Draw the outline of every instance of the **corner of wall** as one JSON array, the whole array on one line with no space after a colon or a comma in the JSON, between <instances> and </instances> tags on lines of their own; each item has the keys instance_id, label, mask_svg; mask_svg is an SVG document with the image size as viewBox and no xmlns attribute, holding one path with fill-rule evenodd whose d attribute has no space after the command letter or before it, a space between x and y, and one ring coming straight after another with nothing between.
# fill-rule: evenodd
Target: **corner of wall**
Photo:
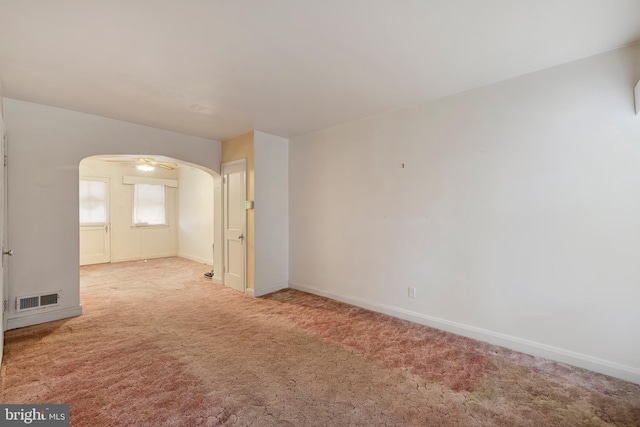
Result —
<instances>
[{"instance_id":1,"label":"corner of wall","mask_svg":"<svg viewBox=\"0 0 640 427\"><path fill-rule=\"evenodd\" d=\"M288 287L289 267L289 169L288 153L289 140L283 137L256 131L254 138L255 170L255 230L256 234L255 259L255 291L257 297Z\"/></svg>"}]
</instances>

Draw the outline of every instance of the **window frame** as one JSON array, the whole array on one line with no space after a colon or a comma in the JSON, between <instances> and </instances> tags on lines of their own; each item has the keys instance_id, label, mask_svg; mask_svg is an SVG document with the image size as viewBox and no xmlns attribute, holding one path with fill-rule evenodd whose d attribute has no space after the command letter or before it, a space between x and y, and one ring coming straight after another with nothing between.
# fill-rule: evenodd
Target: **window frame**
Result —
<instances>
[{"instance_id":1,"label":"window frame","mask_svg":"<svg viewBox=\"0 0 640 427\"><path fill-rule=\"evenodd\" d=\"M132 195L131 228L165 228L169 227L169 215L167 203L167 185L159 183L147 183L140 182L132 184ZM160 186L162 187L163 193L164 223L152 224L144 222L136 223L136 211L137 191L139 185Z\"/></svg>"},{"instance_id":2,"label":"window frame","mask_svg":"<svg viewBox=\"0 0 640 427\"><path fill-rule=\"evenodd\" d=\"M110 205L109 201L110 197L110 178L104 177L92 177L82 176L79 178L78 197L79 197L78 202L79 211L78 212L79 215L78 220L80 227L102 227L108 225L110 221ZM105 187L105 197L103 200L103 204L105 211L105 218L104 222L91 222L83 223L80 215L80 211L82 203L82 199L80 196L80 181L102 182Z\"/></svg>"}]
</instances>

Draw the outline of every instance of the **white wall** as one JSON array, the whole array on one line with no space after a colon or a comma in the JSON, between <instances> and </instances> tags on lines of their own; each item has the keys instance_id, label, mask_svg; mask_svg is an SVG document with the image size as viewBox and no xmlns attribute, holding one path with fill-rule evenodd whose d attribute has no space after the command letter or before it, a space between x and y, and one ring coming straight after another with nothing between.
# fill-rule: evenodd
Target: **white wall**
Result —
<instances>
[{"instance_id":1,"label":"white wall","mask_svg":"<svg viewBox=\"0 0 640 427\"><path fill-rule=\"evenodd\" d=\"M84 158L101 154L131 154L145 156L165 156L200 165L219 173L221 142L193 137L116 120L20 101L4 99L5 119L9 142L9 181L8 188L9 242L15 254L9 261L9 300L14 301L17 296L62 291L61 305L53 309L17 314L10 303L8 327L13 328L79 314L81 310L79 304L78 189L79 163Z\"/></svg>"},{"instance_id":2,"label":"white wall","mask_svg":"<svg viewBox=\"0 0 640 427\"><path fill-rule=\"evenodd\" d=\"M290 285L470 336L640 382L640 121L634 113L633 89L640 76L640 46L636 45L435 101L291 139L290 148ZM408 298L407 287L417 287L417 299Z\"/></svg>"},{"instance_id":3,"label":"white wall","mask_svg":"<svg viewBox=\"0 0 640 427\"><path fill-rule=\"evenodd\" d=\"M259 296L288 287L289 231L288 224L289 220L288 189L288 155L289 143L288 139L256 131L254 135L254 164L255 210L255 279L254 296Z\"/></svg>"},{"instance_id":4,"label":"white wall","mask_svg":"<svg viewBox=\"0 0 640 427\"><path fill-rule=\"evenodd\" d=\"M178 255L182 257L213 266L214 222L214 191L213 178L210 174L193 167L186 166L178 169L180 185L178 189L179 223L178 246Z\"/></svg>"},{"instance_id":5,"label":"white wall","mask_svg":"<svg viewBox=\"0 0 640 427\"><path fill-rule=\"evenodd\" d=\"M179 176L177 170L166 170L158 167L151 173L145 173L137 170L134 165L109 162L89 158L81 161L79 171L80 177L94 177L109 178L110 186L110 216L111 262L118 262L174 256L178 254L178 196L179 188L166 187L167 226L153 227L132 227L133 197L133 185L123 183L123 176L138 176L178 180Z\"/></svg>"}]
</instances>

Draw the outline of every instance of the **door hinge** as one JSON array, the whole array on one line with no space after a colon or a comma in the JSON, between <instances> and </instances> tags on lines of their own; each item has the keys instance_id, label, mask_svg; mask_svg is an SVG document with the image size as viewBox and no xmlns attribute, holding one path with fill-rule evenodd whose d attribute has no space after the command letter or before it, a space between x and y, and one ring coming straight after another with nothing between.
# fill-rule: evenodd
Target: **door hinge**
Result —
<instances>
[{"instance_id":1,"label":"door hinge","mask_svg":"<svg viewBox=\"0 0 640 427\"><path fill-rule=\"evenodd\" d=\"M227 178L225 175L223 178L223 184L226 184L227 182Z\"/></svg>"},{"instance_id":2,"label":"door hinge","mask_svg":"<svg viewBox=\"0 0 640 427\"><path fill-rule=\"evenodd\" d=\"M6 298L3 302L3 312L6 312L8 309L8 301Z\"/></svg>"},{"instance_id":3,"label":"door hinge","mask_svg":"<svg viewBox=\"0 0 640 427\"><path fill-rule=\"evenodd\" d=\"M4 157L4 166L6 167L8 163L8 155L5 154Z\"/></svg>"}]
</instances>

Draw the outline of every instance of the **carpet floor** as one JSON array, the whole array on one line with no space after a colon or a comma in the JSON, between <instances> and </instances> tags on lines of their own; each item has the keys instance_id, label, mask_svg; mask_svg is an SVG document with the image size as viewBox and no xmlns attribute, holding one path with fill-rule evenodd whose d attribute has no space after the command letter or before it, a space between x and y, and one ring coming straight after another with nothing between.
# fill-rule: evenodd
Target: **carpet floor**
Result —
<instances>
[{"instance_id":1,"label":"carpet floor","mask_svg":"<svg viewBox=\"0 0 640 427\"><path fill-rule=\"evenodd\" d=\"M180 258L81 267L81 293L83 316L5 332L5 356L0 374L0 403L69 403L72 426L481 426L640 426L640 386L595 373L519 353L293 290L284 290L259 300L214 284L203 276L208 267Z\"/></svg>"}]
</instances>

